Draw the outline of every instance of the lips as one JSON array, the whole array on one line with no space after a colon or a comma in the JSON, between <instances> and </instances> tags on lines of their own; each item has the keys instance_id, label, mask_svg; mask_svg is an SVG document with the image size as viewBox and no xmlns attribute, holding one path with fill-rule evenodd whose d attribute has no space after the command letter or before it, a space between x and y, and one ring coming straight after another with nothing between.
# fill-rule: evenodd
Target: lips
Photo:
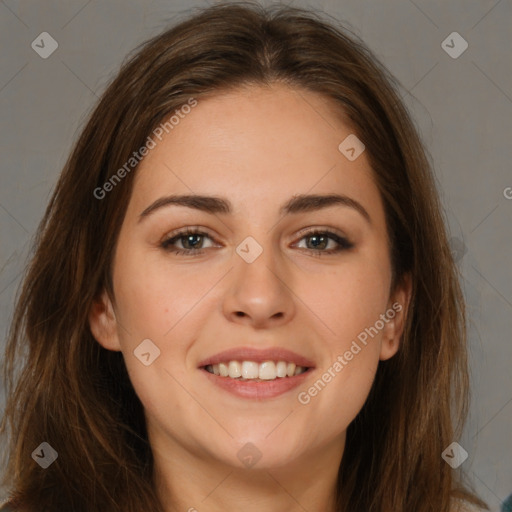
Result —
<instances>
[{"instance_id":1,"label":"lips","mask_svg":"<svg viewBox=\"0 0 512 512\"><path fill-rule=\"evenodd\" d=\"M262 363L266 361L285 361L293 363L297 366L309 368L315 368L314 362L309 359L288 349L278 347L269 349L257 349L249 347L239 347L222 351L199 362L198 367L201 368L207 366L226 362L227 361L252 361L256 363Z\"/></svg>"},{"instance_id":2,"label":"lips","mask_svg":"<svg viewBox=\"0 0 512 512\"><path fill-rule=\"evenodd\" d=\"M211 384L240 398L261 400L274 398L292 391L310 377L315 367L314 362L306 357L284 348L279 347L264 349L258 349L250 347L238 347L217 353L199 362L198 366L202 374ZM260 375L262 379L256 377L250 372L259 366L259 373L267 363L271 366L277 365L280 369L271 375L267 372ZM244 371L244 365L250 367L246 370L252 375L239 375L237 371L231 375L232 366L241 366ZM290 375L283 375L283 365L290 369ZM229 375L225 375L227 367ZM216 367L218 372L212 372ZM221 367L224 370L220 376ZM292 371L299 369L299 373Z\"/></svg>"},{"instance_id":3,"label":"lips","mask_svg":"<svg viewBox=\"0 0 512 512\"><path fill-rule=\"evenodd\" d=\"M229 393L238 398L254 400L258 401L277 398L281 396L285 396L294 389L304 384L306 380L310 378L312 370L309 370L296 376L267 381L259 381L251 380L243 381L226 377L218 376L202 370L201 375L211 384L217 388Z\"/></svg>"}]
</instances>

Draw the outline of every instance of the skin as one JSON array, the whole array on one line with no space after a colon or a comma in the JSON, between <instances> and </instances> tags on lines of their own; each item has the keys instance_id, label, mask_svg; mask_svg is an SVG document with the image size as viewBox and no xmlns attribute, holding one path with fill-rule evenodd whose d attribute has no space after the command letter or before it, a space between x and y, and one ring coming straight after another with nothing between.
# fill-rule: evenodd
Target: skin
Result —
<instances>
[{"instance_id":1,"label":"skin","mask_svg":"<svg viewBox=\"0 0 512 512\"><path fill-rule=\"evenodd\" d=\"M166 511L207 510L211 512L240 509L247 511L333 511L337 472L344 450L346 429L365 403L380 360L391 358L398 350L410 296L410 280L392 291L388 237L382 201L364 152L352 163L337 148L352 131L334 115L333 105L320 95L275 84L270 87L246 87L204 99L145 157L138 169L131 198L119 236L113 267L114 303L105 294L91 307L90 324L94 336L105 349L122 351L133 386L144 405L150 441L155 458L156 485ZM316 366L304 385L277 397L263 400L239 398L211 384L198 367L200 361L223 350L240 346L288 348L314 361ZM311 387L364 330L376 322L396 301L404 307L306 406L298 402L297 394ZM213 214L175 205L159 208L139 221L140 213L161 196L192 193L225 197L234 205L232 214ZM343 194L359 202L369 212L370 223L356 209L342 205L280 217L277 209L296 194ZM184 227L198 226L209 235L192 240L204 251L200 256L178 255L161 247L160 242ZM338 247L333 239L318 246L299 230L312 227L333 230L347 237L355 247L319 257L312 254ZM132 352L147 337L159 348L160 356L149 366L142 365ZM248 264L235 252L238 245L250 235L264 250L254 262ZM236 453L250 441L261 453L261 458L253 468L244 467ZM175 242L175 249L190 248L185 237Z\"/></svg>"}]
</instances>

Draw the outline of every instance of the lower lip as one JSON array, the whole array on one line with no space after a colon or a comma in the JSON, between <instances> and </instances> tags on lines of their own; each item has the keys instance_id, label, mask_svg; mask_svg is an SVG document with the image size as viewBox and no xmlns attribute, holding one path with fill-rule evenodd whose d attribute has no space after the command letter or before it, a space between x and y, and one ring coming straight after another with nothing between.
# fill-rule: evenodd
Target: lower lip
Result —
<instances>
[{"instance_id":1,"label":"lower lip","mask_svg":"<svg viewBox=\"0 0 512 512\"><path fill-rule=\"evenodd\" d=\"M211 382L221 388L230 392L235 395L243 398L260 399L272 398L285 393L301 385L310 375L313 369L311 368L302 374L291 377L277 378L275 380L255 382L238 380L227 377L218 376L207 371L203 368L201 368L202 371Z\"/></svg>"}]
</instances>

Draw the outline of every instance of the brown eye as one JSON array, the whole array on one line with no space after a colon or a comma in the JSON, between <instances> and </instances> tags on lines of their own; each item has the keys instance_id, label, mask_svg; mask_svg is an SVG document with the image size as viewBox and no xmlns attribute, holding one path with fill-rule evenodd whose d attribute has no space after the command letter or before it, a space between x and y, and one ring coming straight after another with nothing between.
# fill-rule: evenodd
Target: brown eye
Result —
<instances>
[{"instance_id":1,"label":"brown eye","mask_svg":"<svg viewBox=\"0 0 512 512\"><path fill-rule=\"evenodd\" d=\"M173 252L178 255L182 254L187 255L196 255L203 254L204 251L202 251L205 238L212 240L208 234L200 231L189 228L177 233L161 242L161 246L164 250ZM177 243L181 244L181 247L176 247Z\"/></svg>"},{"instance_id":2,"label":"brown eye","mask_svg":"<svg viewBox=\"0 0 512 512\"><path fill-rule=\"evenodd\" d=\"M306 242L306 246L304 249L316 256L321 256L325 254L334 254L355 247L349 240L330 231L321 231L317 230L315 231L311 231L302 236L301 240L310 240L310 243ZM326 249L330 243L335 246L327 250Z\"/></svg>"}]
</instances>

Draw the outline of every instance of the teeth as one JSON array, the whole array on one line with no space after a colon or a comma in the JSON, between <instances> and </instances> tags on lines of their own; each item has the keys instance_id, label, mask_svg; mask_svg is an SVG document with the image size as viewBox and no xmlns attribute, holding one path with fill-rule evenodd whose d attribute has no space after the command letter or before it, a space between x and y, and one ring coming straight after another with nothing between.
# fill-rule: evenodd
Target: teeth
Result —
<instances>
[{"instance_id":1,"label":"teeth","mask_svg":"<svg viewBox=\"0 0 512 512\"><path fill-rule=\"evenodd\" d=\"M205 369L209 372L219 376L242 380L256 380L263 381L274 380L277 378L291 377L303 373L308 369L306 367L298 366L294 363L282 361L275 362L273 361L266 361L260 364L252 361L244 361L240 362L235 360L227 362L211 365L207 365Z\"/></svg>"},{"instance_id":2,"label":"teeth","mask_svg":"<svg viewBox=\"0 0 512 512\"><path fill-rule=\"evenodd\" d=\"M220 376L227 377L229 374L229 366L223 363L219 363L219 372Z\"/></svg>"},{"instance_id":3,"label":"teeth","mask_svg":"<svg viewBox=\"0 0 512 512\"><path fill-rule=\"evenodd\" d=\"M254 362L244 361L242 363L242 377L246 379L255 379L259 377L259 368L258 364Z\"/></svg>"},{"instance_id":4,"label":"teeth","mask_svg":"<svg viewBox=\"0 0 512 512\"><path fill-rule=\"evenodd\" d=\"M282 378L287 376L287 363L283 361L279 361L276 366L277 376L278 377Z\"/></svg>"},{"instance_id":5,"label":"teeth","mask_svg":"<svg viewBox=\"0 0 512 512\"><path fill-rule=\"evenodd\" d=\"M259 365L259 372L258 376L260 380L274 380L277 376L276 364L272 361L267 361L269 362L264 362Z\"/></svg>"},{"instance_id":6,"label":"teeth","mask_svg":"<svg viewBox=\"0 0 512 512\"><path fill-rule=\"evenodd\" d=\"M229 377L232 378L236 378L241 377L241 364L237 361L230 361L228 366L229 370Z\"/></svg>"}]
</instances>

